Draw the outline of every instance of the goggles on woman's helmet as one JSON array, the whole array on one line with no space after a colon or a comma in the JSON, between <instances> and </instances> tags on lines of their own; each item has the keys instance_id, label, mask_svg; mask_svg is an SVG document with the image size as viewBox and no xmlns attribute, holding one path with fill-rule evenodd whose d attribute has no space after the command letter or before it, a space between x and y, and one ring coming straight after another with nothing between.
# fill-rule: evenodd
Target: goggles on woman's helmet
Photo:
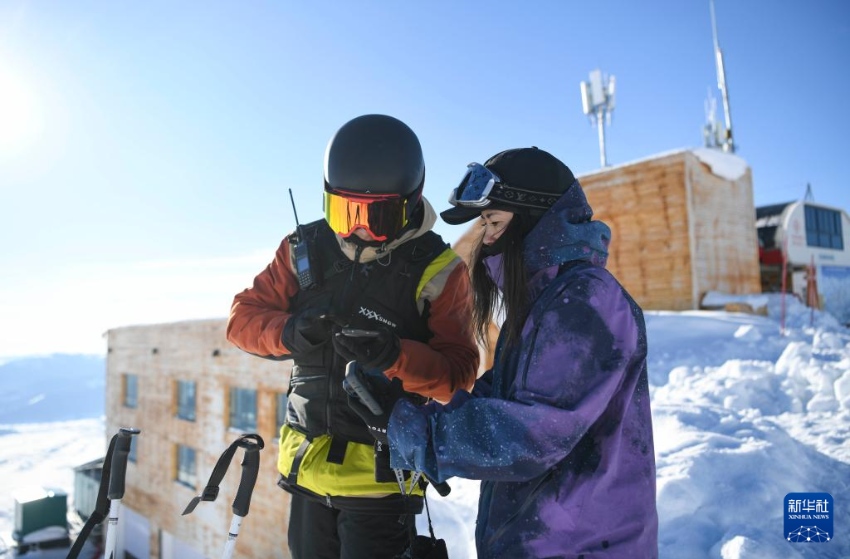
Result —
<instances>
[{"instance_id":1,"label":"goggles on woman's helmet","mask_svg":"<svg viewBox=\"0 0 850 559\"><path fill-rule=\"evenodd\" d=\"M533 147L506 150L492 157L484 164L470 163L460 183L451 193L449 200L452 207L440 213L443 220L454 225L464 223L479 216L486 208L514 212L527 212L540 216L557 203L558 199L577 182L570 169L549 153Z\"/></svg>"},{"instance_id":2,"label":"goggles on woman's helmet","mask_svg":"<svg viewBox=\"0 0 850 559\"><path fill-rule=\"evenodd\" d=\"M324 206L325 218L331 229L336 233L345 238L349 237L358 228L365 230L373 241L384 241L391 240L409 223L410 215L407 198L397 194L382 194L376 195L352 194L324 191Z\"/></svg>"},{"instance_id":3,"label":"goggles on woman's helmet","mask_svg":"<svg viewBox=\"0 0 850 559\"><path fill-rule=\"evenodd\" d=\"M462 210L467 213L473 210L481 211L495 201L500 205L519 209L526 208L536 210L548 210L558 199L562 193L555 193L518 187L502 180L496 172L478 163L470 163L467 167L467 171L460 183L451 193L449 201L455 208L446 211Z\"/></svg>"},{"instance_id":4,"label":"goggles on woman's helmet","mask_svg":"<svg viewBox=\"0 0 850 559\"><path fill-rule=\"evenodd\" d=\"M498 175L481 164L473 162L468 164L466 173L458 186L452 192L449 199L449 203L455 206L461 206L477 208L482 208L490 204L488 197L496 184L501 183L501 180Z\"/></svg>"}]
</instances>

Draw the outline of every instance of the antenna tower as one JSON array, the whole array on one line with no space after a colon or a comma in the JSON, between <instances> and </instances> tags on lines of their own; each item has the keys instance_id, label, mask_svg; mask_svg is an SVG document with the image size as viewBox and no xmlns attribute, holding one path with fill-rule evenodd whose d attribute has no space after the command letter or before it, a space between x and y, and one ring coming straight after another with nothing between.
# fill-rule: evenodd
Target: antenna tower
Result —
<instances>
[{"instance_id":1,"label":"antenna tower","mask_svg":"<svg viewBox=\"0 0 850 559\"><path fill-rule=\"evenodd\" d=\"M735 147L732 132L732 123L729 96L722 51L719 45L714 6L714 0L710 0L710 8L716 67L718 88L721 93L725 119L725 129L715 121L712 107L710 117L707 113L708 122L704 130L706 137L706 145L721 148L724 152L735 153ZM710 96L709 103L714 104L714 100ZM707 137L710 133L712 138Z\"/></svg>"},{"instance_id":2,"label":"antenna tower","mask_svg":"<svg viewBox=\"0 0 850 559\"><path fill-rule=\"evenodd\" d=\"M705 111L706 123L703 128L704 146L710 148L720 148L722 144L723 134L724 134L722 126L717 123L716 116L717 103L709 86L706 99L704 105Z\"/></svg>"},{"instance_id":3,"label":"antenna tower","mask_svg":"<svg viewBox=\"0 0 850 559\"><path fill-rule=\"evenodd\" d=\"M806 194L805 192L804 200L814 202L815 200L811 185L810 183L807 183Z\"/></svg>"},{"instance_id":4,"label":"antenna tower","mask_svg":"<svg viewBox=\"0 0 850 559\"><path fill-rule=\"evenodd\" d=\"M603 76L601 70L597 69L590 72L589 81L580 83L583 111L598 128L601 167L607 167L605 136L605 124L610 125L612 113L614 109L615 76Z\"/></svg>"}]
</instances>

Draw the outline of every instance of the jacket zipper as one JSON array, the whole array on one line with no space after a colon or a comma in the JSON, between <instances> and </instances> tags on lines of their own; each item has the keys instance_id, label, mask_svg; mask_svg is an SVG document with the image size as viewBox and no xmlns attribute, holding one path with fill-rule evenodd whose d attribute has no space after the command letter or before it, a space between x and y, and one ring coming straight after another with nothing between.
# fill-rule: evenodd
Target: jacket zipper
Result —
<instances>
[{"instance_id":1,"label":"jacket zipper","mask_svg":"<svg viewBox=\"0 0 850 559\"><path fill-rule=\"evenodd\" d=\"M533 349L535 345L537 336L539 332L539 326L536 326L529 344L525 345L528 350L523 367L521 383L521 388L524 389L526 388L527 376L529 368L531 358L533 354Z\"/></svg>"},{"instance_id":2,"label":"jacket zipper","mask_svg":"<svg viewBox=\"0 0 850 559\"><path fill-rule=\"evenodd\" d=\"M529 493L519 508L505 520L502 524L488 539L485 545L489 545L503 535L512 523L521 515L526 512L526 510L549 481L554 473L554 468L546 472L544 476Z\"/></svg>"}]
</instances>

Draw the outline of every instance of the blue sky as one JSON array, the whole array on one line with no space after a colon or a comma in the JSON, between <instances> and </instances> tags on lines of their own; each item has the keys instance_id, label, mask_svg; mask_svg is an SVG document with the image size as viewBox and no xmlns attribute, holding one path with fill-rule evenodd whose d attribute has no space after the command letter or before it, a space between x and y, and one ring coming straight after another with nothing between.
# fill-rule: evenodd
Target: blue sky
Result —
<instances>
[{"instance_id":1,"label":"blue sky","mask_svg":"<svg viewBox=\"0 0 850 559\"><path fill-rule=\"evenodd\" d=\"M578 175L599 169L598 133L582 112L579 85L595 67L617 77L617 106L607 135L609 163L614 165L681 148L699 147L708 91L718 98L708 0L465 2L438 0L426 2L78 2L0 0L0 356L61 351L103 352L102 332L121 325L226 315L234 293L250 283L294 224L287 189L292 187L302 222L321 217L322 160L326 142L341 124L363 113L387 113L406 121L419 134L427 163L426 195L439 210L467 164L510 147L536 145L561 157ZM715 0L720 44L724 51L738 153L752 167L756 205L800 199L811 182L816 201L850 210L845 157L850 110L842 97L850 88L850 4L839 0ZM440 224L436 229L451 242L463 229Z\"/></svg>"}]
</instances>

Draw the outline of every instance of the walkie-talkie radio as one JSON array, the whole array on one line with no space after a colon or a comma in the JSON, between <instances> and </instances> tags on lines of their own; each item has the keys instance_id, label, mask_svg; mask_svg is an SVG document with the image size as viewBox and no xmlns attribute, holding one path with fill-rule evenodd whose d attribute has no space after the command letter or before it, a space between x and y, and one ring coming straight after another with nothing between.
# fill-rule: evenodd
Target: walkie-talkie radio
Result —
<instances>
[{"instance_id":1,"label":"walkie-talkie radio","mask_svg":"<svg viewBox=\"0 0 850 559\"><path fill-rule=\"evenodd\" d=\"M290 247L294 256L295 271L300 288L304 290L310 289L319 286L320 281L318 268L312 257L308 246L308 242L305 229L299 222L293 195L291 189L289 189L296 225L296 234L290 237Z\"/></svg>"}]
</instances>

